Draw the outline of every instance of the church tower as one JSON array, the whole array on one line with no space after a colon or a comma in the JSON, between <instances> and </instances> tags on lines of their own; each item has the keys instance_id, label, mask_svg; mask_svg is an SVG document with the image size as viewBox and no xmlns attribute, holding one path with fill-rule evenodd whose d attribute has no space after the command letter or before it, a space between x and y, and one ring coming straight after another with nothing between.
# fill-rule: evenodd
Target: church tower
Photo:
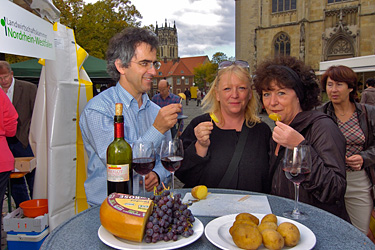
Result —
<instances>
[{"instance_id":1,"label":"church tower","mask_svg":"<svg viewBox=\"0 0 375 250\"><path fill-rule=\"evenodd\" d=\"M178 38L176 26L175 21L173 27L168 26L167 23L167 19L165 19L165 25L159 28L157 22L156 25L155 32L159 39L159 55L162 60L166 59L168 60L177 59L178 57Z\"/></svg>"}]
</instances>

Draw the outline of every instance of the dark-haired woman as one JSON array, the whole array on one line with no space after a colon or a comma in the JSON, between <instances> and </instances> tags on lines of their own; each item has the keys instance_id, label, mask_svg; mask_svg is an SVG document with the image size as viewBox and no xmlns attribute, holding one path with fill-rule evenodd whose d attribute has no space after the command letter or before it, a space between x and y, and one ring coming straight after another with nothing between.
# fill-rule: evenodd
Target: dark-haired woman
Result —
<instances>
[{"instance_id":1,"label":"dark-haired woman","mask_svg":"<svg viewBox=\"0 0 375 250\"><path fill-rule=\"evenodd\" d=\"M373 201L371 195L371 189L372 185L369 170L375 166L375 143L374 138L375 124L375 107L368 105L356 103L357 83L357 77L355 72L348 67L339 65L330 67L323 75L321 81L322 86L326 91L330 101L321 108L321 110L331 116L336 122L346 140L346 169L347 187L345 197L346 208L349 214L352 224L365 234L368 232L371 212L373 208Z\"/></svg>"},{"instance_id":2,"label":"dark-haired woman","mask_svg":"<svg viewBox=\"0 0 375 250\"><path fill-rule=\"evenodd\" d=\"M301 61L291 57L276 57L260 64L255 72L256 76L254 80L256 90L262 98L263 104L268 114L273 113L278 113L282 117L276 124L272 134L270 164L271 171L270 175L272 179L271 194L293 199L295 192L293 183L287 179L283 170L282 161L286 147L291 148L301 144L310 146L312 162L311 173L307 175L306 180L300 184L300 201L323 209L349 221L344 202L344 196L346 188L345 169L345 139L333 121L328 115L312 109L319 104L320 89L314 71Z\"/></svg>"}]
</instances>

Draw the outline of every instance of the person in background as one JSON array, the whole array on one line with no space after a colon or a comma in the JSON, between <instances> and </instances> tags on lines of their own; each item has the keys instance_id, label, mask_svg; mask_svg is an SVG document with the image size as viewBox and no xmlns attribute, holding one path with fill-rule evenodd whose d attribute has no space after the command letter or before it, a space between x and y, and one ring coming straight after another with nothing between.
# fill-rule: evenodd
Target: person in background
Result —
<instances>
[{"instance_id":1,"label":"person in background","mask_svg":"<svg viewBox=\"0 0 375 250\"><path fill-rule=\"evenodd\" d=\"M12 137L8 137L7 139L9 147L14 157L33 157L34 155L29 143L29 135L30 127L37 91L37 86L34 84L29 82L16 79L13 76L13 72L8 62L4 61L0 61L0 75L1 79L0 83L1 87L13 104L18 114L18 122L16 135ZM32 199L35 174L35 169L24 177L11 179L11 192L17 208L21 202Z\"/></svg>"},{"instance_id":2,"label":"person in background","mask_svg":"<svg viewBox=\"0 0 375 250\"><path fill-rule=\"evenodd\" d=\"M368 78L366 81L366 89L362 91L361 98L360 104L361 103L365 103L371 105L375 105L375 79L373 78Z\"/></svg>"},{"instance_id":3,"label":"person in background","mask_svg":"<svg viewBox=\"0 0 375 250\"><path fill-rule=\"evenodd\" d=\"M181 99L180 97L172 93L170 93L170 86L167 80L164 79L159 81L158 86L158 91L160 92L152 97L152 101L158 105L158 106L163 107L173 103L177 103L178 104L180 103ZM178 136L180 136L183 130L183 120L181 120L181 125L179 131L177 131L178 123L174 126L171 129L171 133L173 138L178 132ZM183 110L181 107L181 113L180 111L179 115L183 115Z\"/></svg>"},{"instance_id":4,"label":"person in background","mask_svg":"<svg viewBox=\"0 0 375 250\"><path fill-rule=\"evenodd\" d=\"M199 185L205 185L209 188L228 188L267 193L269 192L268 176L269 170L268 155L271 132L269 126L261 121L257 114L258 100L252 89L252 81L249 71L249 64L244 61L224 61L219 64L219 71L203 103L203 108L207 113L193 119L181 135L185 152L185 156L181 166L176 172L176 176L189 188ZM229 166L235 152L242 150L236 146L243 140L243 153L237 157L239 161L232 170ZM215 115L215 120L210 117L211 113ZM233 173L232 177L226 179L231 173Z\"/></svg>"},{"instance_id":5,"label":"person in background","mask_svg":"<svg viewBox=\"0 0 375 250\"><path fill-rule=\"evenodd\" d=\"M184 92L184 93L186 97L186 105L188 106L189 101L191 98L191 93L189 89L190 88L186 88Z\"/></svg>"},{"instance_id":6,"label":"person in background","mask_svg":"<svg viewBox=\"0 0 375 250\"><path fill-rule=\"evenodd\" d=\"M0 90L0 152L1 150L0 159L0 215L2 215L2 212L4 196L8 186L9 177L11 172L14 168L14 158L8 146L6 139L6 137L11 137L15 136L17 129L17 121L18 115L14 107L4 92ZM1 230L2 225L1 224L0 229ZM1 77L5 76L0 76Z\"/></svg>"},{"instance_id":7,"label":"person in background","mask_svg":"<svg viewBox=\"0 0 375 250\"><path fill-rule=\"evenodd\" d=\"M271 194L288 198L294 199L295 191L293 183L287 179L283 170L283 160L285 148L292 148L301 144L310 146L312 163L311 171L300 185L299 201L324 209L348 221L350 221L345 207L344 196L346 188L345 155L345 139L330 116L312 109L320 104L320 89L313 69L294 57L276 57L265 61L259 65L254 73L254 82L256 90L261 97L265 108L268 114L273 113L279 114L281 118L276 123L272 134L270 162Z\"/></svg>"},{"instance_id":8,"label":"person in background","mask_svg":"<svg viewBox=\"0 0 375 250\"><path fill-rule=\"evenodd\" d=\"M153 78L156 74L156 70L160 68L160 64L157 60L158 37L152 32L145 29L129 27L111 38L107 52L107 70L109 74L117 83L116 87L109 88L88 102L81 114L79 123L85 148L89 159L87 166L87 178L84 184L88 205L101 204L107 196L106 151L107 147L113 140L115 107L115 103L123 103L124 127L124 138L130 144L136 141L150 141L154 143L155 148L159 148L163 140L171 138L170 129L176 124L178 115L181 111L182 104L171 104L161 108L150 100L147 93L151 88ZM159 158L153 171L146 175L145 182L146 191L150 191L162 182L169 182L170 173L161 165ZM138 184L136 178L133 183ZM140 176L134 175L138 180Z\"/></svg>"},{"instance_id":9,"label":"person in background","mask_svg":"<svg viewBox=\"0 0 375 250\"><path fill-rule=\"evenodd\" d=\"M326 70L321 79L322 88L326 91L330 101L319 109L333 118L346 140L346 152L345 156L346 162L346 174L347 186L345 196L345 202L352 224L365 234L369 231L370 215L373 208L373 200L371 194L372 185L370 175L370 168L375 168L375 142L374 138L375 126L375 107L355 102L357 90L357 75L353 70L345 66L340 65L338 66L332 66Z\"/></svg>"},{"instance_id":10,"label":"person in background","mask_svg":"<svg viewBox=\"0 0 375 250\"><path fill-rule=\"evenodd\" d=\"M202 93L199 88L198 90L197 88L197 105L195 105L200 107L201 105L202 97Z\"/></svg>"}]
</instances>

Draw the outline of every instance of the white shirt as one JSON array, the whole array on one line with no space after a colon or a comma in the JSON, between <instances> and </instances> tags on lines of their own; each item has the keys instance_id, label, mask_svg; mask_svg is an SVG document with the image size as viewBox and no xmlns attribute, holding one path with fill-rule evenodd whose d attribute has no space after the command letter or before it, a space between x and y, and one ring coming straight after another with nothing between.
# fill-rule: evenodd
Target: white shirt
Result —
<instances>
[{"instance_id":1,"label":"white shirt","mask_svg":"<svg viewBox=\"0 0 375 250\"><path fill-rule=\"evenodd\" d=\"M13 96L14 90L15 80L13 76L12 78L12 83L8 90L6 94L12 103L13 103Z\"/></svg>"}]
</instances>

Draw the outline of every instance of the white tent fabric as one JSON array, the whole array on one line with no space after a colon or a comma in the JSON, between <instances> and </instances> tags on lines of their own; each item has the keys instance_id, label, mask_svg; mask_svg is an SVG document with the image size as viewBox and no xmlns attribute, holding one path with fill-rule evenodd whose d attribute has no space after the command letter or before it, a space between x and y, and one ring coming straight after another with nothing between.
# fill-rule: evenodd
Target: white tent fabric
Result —
<instances>
[{"instance_id":1,"label":"white tent fabric","mask_svg":"<svg viewBox=\"0 0 375 250\"><path fill-rule=\"evenodd\" d=\"M322 75L330 66L339 65L343 65L348 67L352 69L355 73L366 72L375 71L375 55L368 55L370 56L365 56L349 58L336 60L320 62L319 75Z\"/></svg>"},{"instance_id":2,"label":"white tent fabric","mask_svg":"<svg viewBox=\"0 0 375 250\"><path fill-rule=\"evenodd\" d=\"M76 206L77 192L77 143L80 139L78 122L80 112L92 96L92 84L83 68L79 69L88 55L82 59L77 56L78 46L75 42L74 34L72 30L58 23L54 23L55 38L56 60L46 60L41 75L30 131L30 141L37 159L37 167L34 188L34 198L48 198L49 214L49 225L51 230L74 215L78 211ZM91 89L91 97L88 90L86 84L80 84L84 81Z\"/></svg>"}]
</instances>

